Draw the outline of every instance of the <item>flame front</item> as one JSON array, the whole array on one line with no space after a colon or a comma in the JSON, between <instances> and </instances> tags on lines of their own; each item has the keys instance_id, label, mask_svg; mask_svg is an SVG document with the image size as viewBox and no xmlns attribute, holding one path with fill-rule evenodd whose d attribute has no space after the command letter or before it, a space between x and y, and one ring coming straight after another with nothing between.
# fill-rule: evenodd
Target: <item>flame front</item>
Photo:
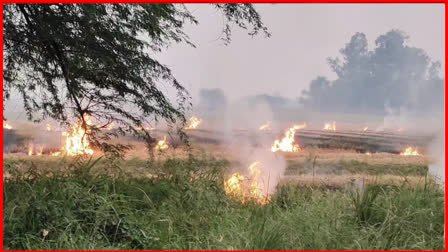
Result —
<instances>
[{"instance_id":1,"label":"flame front","mask_svg":"<svg viewBox=\"0 0 448 252\"><path fill-rule=\"evenodd\" d=\"M268 121L267 123L260 126L259 129L259 130L263 131L264 130L269 130L270 128L270 122Z\"/></svg>"},{"instance_id":2,"label":"flame front","mask_svg":"<svg viewBox=\"0 0 448 252\"><path fill-rule=\"evenodd\" d=\"M194 116L192 116L189 120L189 125L184 129L196 129L201 122L201 119L198 118Z\"/></svg>"},{"instance_id":3,"label":"flame front","mask_svg":"<svg viewBox=\"0 0 448 252\"><path fill-rule=\"evenodd\" d=\"M106 127L106 129L110 131L111 130L114 128L113 122L109 123Z\"/></svg>"},{"instance_id":4,"label":"flame front","mask_svg":"<svg viewBox=\"0 0 448 252\"><path fill-rule=\"evenodd\" d=\"M61 135L66 136L66 140L65 145L62 149L63 152L70 156L80 155L85 154L91 155L95 152L90 148L90 144L87 138L87 134L91 131L87 128L92 124L89 116L85 115L84 118L86 125L87 131L83 126L82 120L78 121L78 122L72 129L70 133L63 132Z\"/></svg>"},{"instance_id":5,"label":"flame front","mask_svg":"<svg viewBox=\"0 0 448 252\"><path fill-rule=\"evenodd\" d=\"M363 131L367 131L368 129L367 125L366 127L364 127Z\"/></svg>"},{"instance_id":6,"label":"flame front","mask_svg":"<svg viewBox=\"0 0 448 252\"><path fill-rule=\"evenodd\" d=\"M91 155L95 152L90 148L90 144L87 138L87 135L90 131L89 127L92 125L90 118L86 115L84 117L86 123L87 131L83 126L82 120L79 121L72 129L70 133L62 132L62 136L65 137L65 144L62 146L60 151L54 152L45 152L49 155L54 156L58 156L64 153L65 155L73 156L85 154ZM39 147L39 151L35 151L33 142L29 142L28 147L28 155L31 156L35 155L38 156L42 156L44 151L44 147ZM51 131L53 130L50 124L46 124L46 131Z\"/></svg>"},{"instance_id":7,"label":"flame front","mask_svg":"<svg viewBox=\"0 0 448 252\"><path fill-rule=\"evenodd\" d=\"M3 121L3 128L6 129L12 129L13 127L9 124L7 122Z\"/></svg>"},{"instance_id":8,"label":"flame front","mask_svg":"<svg viewBox=\"0 0 448 252\"><path fill-rule=\"evenodd\" d=\"M299 145L294 143L295 139L294 138L296 130L302 129L306 127L306 123L301 125L295 125L291 128L286 131L285 134L284 138L280 140L275 140L273 146L272 144L271 151L274 152L280 151L287 152L297 152L301 149Z\"/></svg>"},{"instance_id":9,"label":"flame front","mask_svg":"<svg viewBox=\"0 0 448 252\"><path fill-rule=\"evenodd\" d=\"M233 197L238 198L242 196L243 194L242 182L244 181L244 177L242 174L238 173L234 173L229 179L224 182L224 189L226 194Z\"/></svg>"},{"instance_id":10,"label":"flame front","mask_svg":"<svg viewBox=\"0 0 448 252\"><path fill-rule=\"evenodd\" d=\"M336 123L334 120L331 124L331 122L327 123L326 122L323 129L326 130L336 131Z\"/></svg>"},{"instance_id":11,"label":"flame front","mask_svg":"<svg viewBox=\"0 0 448 252\"><path fill-rule=\"evenodd\" d=\"M32 156L33 152L33 147L34 147L32 142L29 142L28 147L28 156Z\"/></svg>"},{"instance_id":12,"label":"flame front","mask_svg":"<svg viewBox=\"0 0 448 252\"><path fill-rule=\"evenodd\" d=\"M34 156L32 155L38 156L42 156L43 152L43 148L45 148L41 146L37 152L34 151L34 146L33 142L29 142L28 145L28 156Z\"/></svg>"},{"instance_id":13,"label":"flame front","mask_svg":"<svg viewBox=\"0 0 448 252\"><path fill-rule=\"evenodd\" d=\"M411 148L413 147L410 147L406 148L404 152L400 153L400 155L407 156L418 156L420 155L417 150L418 149Z\"/></svg>"},{"instance_id":14,"label":"flame front","mask_svg":"<svg viewBox=\"0 0 448 252\"><path fill-rule=\"evenodd\" d=\"M166 136L163 136L165 137L161 140L159 140L157 144L154 148L154 150L163 150L168 148L169 147L166 141Z\"/></svg>"},{"instance_id":15,"label":"flame front","mask_svg":"<svg viewBox=\"0 0 448 252\"><path fill-rule=\"evenodd\" d=\"M271 198L267 192L263 190L264 184L261 178L261 171L259 168L261 162L255 161L248 168L250 176L247 180L241 173L235 173L230 176L231 177L224 182L224 188L226 195L237 199L244 203L252 200L253 201L259 204L264 205L270 202Z\"/></svg>"}]
</instances>

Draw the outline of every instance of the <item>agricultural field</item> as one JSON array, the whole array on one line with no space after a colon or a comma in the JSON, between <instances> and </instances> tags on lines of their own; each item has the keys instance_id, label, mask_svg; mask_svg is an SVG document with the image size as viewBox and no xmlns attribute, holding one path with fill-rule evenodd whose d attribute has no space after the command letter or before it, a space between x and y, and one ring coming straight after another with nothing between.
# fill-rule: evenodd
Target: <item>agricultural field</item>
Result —
<instances>
[{"instance_id":1,"label":"agricultural field","mask_svg":"<svg viewBox=\"0 0 448 252\"><path fill-rule=\"evenodd\" d=\"M169 141L166 149L148 152L142 143L133 141L134 149L121 158L103 154L68 156L9 154L4 155L4 249L25 250L101 250L106 249L143 250L444 250L444 188L428 174L428 165L431 161L424 155L402 155L394 153L361 151L354 145L350 148L325 148L310 144L294 152L275 152L276 159L285 160L285 169L277 179L269 178L275 185L266 185L265 179L257 180L257 176L266 178L262 160L251 164L250 170L260 167L256 173L244 173L245 164L236 152L223 143L218 134L197 130L189 131L192 145L173 148Z\"/></svg>"},{"instance_id":2,"label":"agricultural field","mask_svg":"<svg viewBox=\"0 0 448 252\"><path fill-rule=\"evenodd\" d=\"M110 251L186 251L243 250L268 251L445 251L445 50L445 6L441 4L295 4L175 3L153 4L131 2L110 4L50 3L11 3L3 5L3 249L17 251Z\"/></svg>"}]
</instances>

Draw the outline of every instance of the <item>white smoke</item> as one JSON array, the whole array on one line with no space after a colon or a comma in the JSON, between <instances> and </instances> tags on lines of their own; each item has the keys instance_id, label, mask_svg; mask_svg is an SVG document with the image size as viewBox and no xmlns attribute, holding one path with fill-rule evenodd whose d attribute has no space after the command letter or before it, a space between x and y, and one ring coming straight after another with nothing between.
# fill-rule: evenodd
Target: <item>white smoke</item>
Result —
<instances>
[{"instance_id":1,"label":"white smoke","mask_svg":"<svg viewBox=\"0 0 448 252\"><path fill-rule=\"evenodd\" d=\"M286 169L287 165L286 161L283 156L275 154L276 153L271 152L269 147L267 148L258 148L254 149L252 153L248 158L260 162L259 168L261 171L261 179L264 186L263 190L267 192L270 195L274 193L277 185L280 181L283 176Z\"/></svg>"},{"instance_id":2,"label":"white smoke","mask_svg":"<svg viewBox=\"0 0 448 252\"><path fill-rule=\"evenodd\" d=\"M431 159L431 163L429 166L429 172L436 180L444 185L445 183L445 134L444 127L439 133L436 138L432 141L428 147L428 151Z\"/></svg>"},{"instance_id":3,"label":"white smoke","mask_svg":"<svg viewBox=\"0 0 448 252\"><path fill-rule=\"evenodd\" d=\"M271 146L274 140L274 135L270 135L269 132L259 130L260 125L270 122L270 127L275 128L276 126L271 108L267 104L261 103L255 105L241 102L230 105L226 117L227 121L226 140L226 144L231 152L234 153L234 158L238 164L237 171L243 174L248 174L248 168L253 162L259 161L257 167L261 172L259 181L262 186L262 191L269 195L273 194L278 183L283 176L287 166L286 160L280 155L271 152ZM244 130L240 134L232 129L239 129Z\"/></svg>"},{"instance_id":4,"label":"white smoke","mask_svg":"<svg viewBox=\"0 0 448 252\"><path fill-rule=\"evenodd\" d=\"M434 139L426 146L426 151L430 161L428 169L430 175L438 182L444 184L445 182L445 123L444 110L429 110L423 115L416 112L410 109L402 108L398 110L394 110L386 105L387 115L384 117L383 124L378 127L376 131L402 129L409 134L413 134L430 136Z\"/></svg>"}]
</instances>

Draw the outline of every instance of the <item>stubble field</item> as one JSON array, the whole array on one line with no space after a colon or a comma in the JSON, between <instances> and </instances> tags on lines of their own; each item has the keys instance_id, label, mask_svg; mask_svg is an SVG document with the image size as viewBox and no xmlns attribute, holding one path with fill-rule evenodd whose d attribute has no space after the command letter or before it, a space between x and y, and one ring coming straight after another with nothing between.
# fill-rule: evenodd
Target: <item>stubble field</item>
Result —
<instances>
[{"instance_id":1,"label":"stubble field","mask_svg":"<svg viewBox=\"0 0 448 252\"><path fill-rule=\"evenodd\" d=\"M307 147L296 153L279 153L286 161L287 166L268 203L262 204L252 200L242 201L225 193L224 183L241 163L231 149L220 144L193 141L190 148L179 147L150 155L141 143L136 143L135 148L122 159L96 154L91 157L74 157L26 156L22 154L9 154L4 156L4 245L6 250L53 250L58 249L95 250L110 249L135 250L269 250L444 250L444 188L428 174L429 159L425 156L404 156L388 153L361 153L354 150Z\"/></svg>"}]
</instances>

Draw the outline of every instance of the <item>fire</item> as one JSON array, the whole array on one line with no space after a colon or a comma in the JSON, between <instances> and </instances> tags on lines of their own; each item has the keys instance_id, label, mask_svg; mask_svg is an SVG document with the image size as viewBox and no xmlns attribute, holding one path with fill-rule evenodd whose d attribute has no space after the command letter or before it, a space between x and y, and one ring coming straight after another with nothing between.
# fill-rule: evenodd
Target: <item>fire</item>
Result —
<instances>
[{"instance_id":1,"label":"fire","mask_svg":"<svg viewBox=\"0 0 448 252\"><path fill-rule=\"evenodd\" d=\"M366 127L364 127L363 131L367 131L368 129L367 125Z\"/></svg>"},{"instance_id":2,"label":"fire","mask_svg":"<svg viewBox=\"0 0 448 252\"><path fill-rule=\"evenodd\" d=\"M399 132L403 131L403 128L399 128L398 130L397 128L397 132Z\"/></svg>"},{"instance_id":3,"label":"fire","mask_svg":"<svg viewBox=\"0 0 448 252\"><path fill-rule=\"evenodd\" d=\"M270 130L270 122L268 121L267 123L260 126L259 129L259 130L263 131L261 130Z\"/></svg>"},{"instance_id":4,"label":"fire","mask_svg":"<svg viewBox=\"0 0 448 252\"><path fill-rule=\"evenodd\" d=\"M406 148L404 152L400 153L400 155L407 156L418 156L420 155L417 150L418 149L411 148L413 147L410 147Z\"/></svg>"},{"instance_id":5,"label":"fire","mask_svg":"<svg viewBox=\"0 0 448 252\"><path fill-rule=\"evenodd\" d=\"M113 122L109 123L106 127L106 129L110 131L111 130L114 128Z\"/></svg>"},{"instance_id":6,"label":"fire","mask_svg":"<svg viewBox=\"0 0 448 252\"><path fill-rule=\"evenodd\" d=\"M138 126L134 128L139 131L143 130L143 128L146 130L153 131L151 130L155 130L155 128L151 126L143 127Z\"/></svg>"},{"instance_id":7,"label":"fire","mask_svg":"<svg viewBox=\"0 0 448 252\"><path fill-rule=\"evenodd\" d=\"M86 154L92 155L95 152L90 148L90 144L87 138L87 135L90 131L90 129L84 129L81 119L76 125L74 125L70 133L66 132L62 132L62 134L65 138L65 143L63 147L62 147L60 151L54 152L49 153L49 155L54 156L58 156L64 153L65 154L71 156ZM40 147L36 153L34 150L34 146L33 142L29 142L28 147L28 155L30 156L34 155L38 156L42 156L44 147ZM88 128L92 124L90 119L86 114L84 117ZM52 131L51 125L47 123L46 127L47 131Z\"/></svg>"},{"instance_id":8,"label":"fire","mask_svg":"<svg viewBox=\"0 0 448 252\"><path fill-rule=\"evenodd\" d=\"M65 145L62 149L63 152L70 156L86 154L92 155L95 152L90 148L90 144L87 138L87 134L91 131L88 129L86 130L83 126L82 119L77 124L73 126L71 133L63 132L61 135L66 136L66 140ZM89 116L85 115L84 118L86 122L86 126L88 127L92 124Z\"/></svg>"},{"instance_id":9,"label":"fire","mask_svg":"<svg viewBox=\"0 0 448 252\"><path fill-rule=\"evenodd\" d=\"M201 119L198 118L194 116L193 116L188 120L190 121L188 126L184 129L196 129L201 122Z\"/></svg>"},{"instance_id":10,"label":"fire","mask_svg":"<svg viewBox=\"0 0 448 252\"><path fill-rule=\"evenodd\" d=\"M296 130L302 129L306 127L306 123L301 125L295 125L291 128L286 131L285 134L284 138L280 140L276 139L273 145L272 144L271 151L274 152L280 151L287 152L296 152L300 150L300 146L299 145L294 143L294 138Z\"/></svg>"},{"instance_id":11,"label":"fire","mask_svg":"<svg viewBox=\"0 0 448 252\"><path fill-rule=\"evenodd\" d=\"M244 177L242 174L238 173L234 173L229 179L224 182L224 189L226 194L231 196L234 197L240 197L243 192L242 185L243 180L244 182Z\"/></svg>"},{"instance_id":12,"label":"fire","mask_svg":"<svg viewBox=\"0 0 448 252\"><path fill-rule=\"evenodd\" d=\"M29 142L28 147L28 156L32 156L33 152L33 149L34 147L32 142Z\"/></svg>"},{"instance_id":13,"label":"fire","mask_svg":"<svg viewBox=\"0 0 448 252\"><path fill-rule=\"evenodd\" d=\"M260 177L261 173L259 167L261 162L255 161L248 168L250 175L247 180L241 173L236 173L232 174L230 178L224 181L224 188L226 195L237 199L244 203L251 200L255 201L256 203L264 205L270 202L271 198L267 192L263 192L263 188L264 184Z\"/></svg>"},{"instance_id":14,"label":"fire","mask_svg":"<svg viewBox=\"0 0 448 252\"><path fill-rule=\"evenodd\" d=\"M34 150L34 146L33 142L29 142L28 145L28 156L33 156L33 154L37 156L42 156L43 152L43 147L39 147L39 149L36 153Z\"/></svg>"},{"instance_id":15,"label":"fire","mask_svg":"<svg viewBox=\"0 0 448 252\"><path fill-rule=\"evenodd\" d=\"M369 156L373 155L369 152L364 153Z\"/></svg>"},{"instance_id":16,"label":"fire","mask_svg":"<svg viewBox=\"0 0 448 252\"><path fill-rule=\"evenodd\" d=\"M336 123L334 120L331 124L331 122L327 123L325 123L325 125L323 129L325 130L336 131Z\"/></svg>"},{"instance_id":17,"label":"fire","mask_svg":"<svg viewBox=\"0 0 448 252\"><path fill-rule=\"evenodd\" d=\"M6 129L12 129L13 127L9 124L7 122L3 121L3 128Z\"/></svg>"},{"instance_id":18,"label":"fire","mask_svg":"<svg viewBox=\"0 0 448 252\"><path fill-rule=\"evenodd\" d=\"M38 156L42 156L43 151L43 147L40 147L38 152L35 154Z\"/></svg>"},{"instance_id":19,"label":"fire","mask_svg":"<svg viewBox=\"0 0 448 252\"><path fill-rule=\"evenodd\" d=\"M157 144L154 148L154 150L163 150L168 148L169 147L166 141L166 136L163 136L165 137L161 140L159 140Z\"/></svg>"}]
</instances>

